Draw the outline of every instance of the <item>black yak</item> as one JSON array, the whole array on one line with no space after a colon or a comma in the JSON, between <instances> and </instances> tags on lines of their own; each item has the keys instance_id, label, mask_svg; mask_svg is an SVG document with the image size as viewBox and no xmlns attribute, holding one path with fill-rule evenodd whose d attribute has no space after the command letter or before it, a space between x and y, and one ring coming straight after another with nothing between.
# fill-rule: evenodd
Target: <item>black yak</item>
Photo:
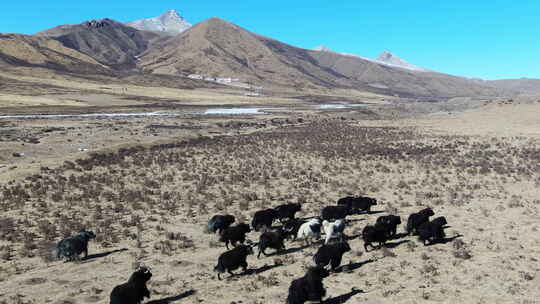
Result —
<instances>
[{"instance_id":1,"label":"black yak","mask_svg":"<svg viewBox=\"0 0 540 304\"><path fill-rule=\"evenodd\" d=\"M246 234L250 232L251 232L251 230L248 224L243 223L239 223L239 224L235 226L229 227L222 231L221 235L219 240L222 242L225 242L227 250L228 248L229 250L229 243L231 243L235 247L237 242L242 243L244 243L246 239Z\"/></svg>"},{"instance_id":2,"label":"black yak","mask_svg":"<svg viewBox=\"0 0 540 304\"><path fill-rule=\"evenodd\" d=\"M57 244L56 249L56 258L60 259L65 256L68 260L72 260L78 258L81 253L84 253L84 258L88 257L88 244L89 240L93 239L97 236L91 231L87 231L83 229L79 233L74 236L68 237L62 240Z\"/></svg>"},{"instance_id":3,"label":"black yak","mask_svg":"<svg viewBox=\"0 0 540 304\"><path fill-rule=\"evenodd\" d=\"M150 293L146 285L152 276L150 269L144 266L141 266L132 274L127 282L118 286L114 287L110 295L110 304L140 304L145 297L150 299Z\"/></svg>"},{"instance_id":4,"label":"black yak","mask_svg":"<svg viewBox=\"0 0 540 304\"><path fill-rule=\"evenodd\" d=\"M336 268L340 266L343 254L351 250L350 245L346 242L337 242L339 243L326 244L320 247L315 255L313 259L316 265L319 266L324 267L330 264L332 270L336 270Z\"/></svg>"},{"instance_id":5,"label":"black yak","mask_svg":"<svg viewBox=\"0 0 540 304\"><path fill-rule=\"evenodd\" d=\"M388 232L388 237L394 237L397 233L397 226L401 224L401 220L400 216L390 215L386 215L388 216L380 216L376 221L377 224L382 225L386 227Z\"/></svg>"},{"instance_id":6,"label":"black yak","mask_svg":"<svg viewBox=\"0 0 540 304\"><path fill-rule=\"evenodd\" d=\"M218 272L218 279L221 280L220 273L228 272L231 276L235 275L231 272L241 267L242 267L244 272L246 271L248 266L247 261L247 256L254 253L251 245L241 245L221 254L218 259L218 264L214 267L214 271Z\"/></svg>"},{"instance_id":7,"label":"black yak","mask_svg":"<svg viewBox=\"0 0 540 304\"><path fill-rule=\"evenodd\" d=\"M225 229L235 222L235 217L231 215L215 215L209 220L208 225L208 229L210 232L215 233L216 231L220 233Z\"/></svg>"},{"instance_id":8,"label":"black yak","mask_svg":"<svg viewBox=\"0 0 540 304\"><path fill-rule=\"evenodd\" d=\"M252 226L255 231L259 231L260 228L265 227L270 228L275 220L279 217L279 212L274 209L264 209L266 210L261 210L256 212L252 220Z\"/></svg>"},{"instance_id":9,"label":"black yak","mask_svg":"<svg viewBox=\"0 0 540 304\"><path fill-rule=\"evenodd\" d=\"M301 278L292 281L289 289L289 293L287 299L287 304L303 304L308 301L315 301L322 302L322 298L326 295L326 291L323 285L323 279L329 276L329 272L323 267L318 266L309 268L305 275Z\"/></svg>"},{"instance_id":10,"label":"black yak","mask_svg":"<svg viewBox=\"0 0 540 304\"><path fill-rule=\"evenodd\" d=\"M284 219L291 220L295 219L295 214L301 210L301 204L299 203L295 204L293 203L289 203L291 204L286 204L280 205L274 208L278 213L278 217L277 217L282 223Z\"/></svg>"},{"instance_id":11,"label":"black yak","mask_svg":"<svg viewBox=\"0 0 540 304\"><path fill-rule=\"evenodd\" d=\"M447 223L445 217L438 217L430 222L424 223L417 229L418 233L419 240L423 242L424 246L430 244L434 242L445 238L444 228Z\"/></svg>"},{"instance_id":12,"label":"black yak","mask_svg":"<svg viewBox=\"0 0 540 304\"><path fill-rule=\"evenodd\" d=\"M430 208L426 208L416 213L411 214L408 219L406 228L407 234L416 234L417 232L418 227L419 227L424 223L429 222L429 217L434 215L434 211Z\"/></svg>"}]
</instances>

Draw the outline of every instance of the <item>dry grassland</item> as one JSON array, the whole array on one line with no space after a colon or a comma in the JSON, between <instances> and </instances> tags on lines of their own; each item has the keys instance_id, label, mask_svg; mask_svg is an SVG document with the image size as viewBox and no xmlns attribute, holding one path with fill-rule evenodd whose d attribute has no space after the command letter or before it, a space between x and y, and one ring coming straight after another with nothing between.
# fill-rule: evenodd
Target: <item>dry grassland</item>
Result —
<instances>
[{"instance_id":1,"label":"dry grassland","mask_svg":"<svg viewBox=\"0 0 540 304\"><path fill-rule=\"evenodd\" d=\"M78 92L90 91L94 94L110 95L113 97L118 96L122 96L126 104L141 103L137 101L146 98L150 101L162 100L172 102L182 102L182 104L199 106L204 105L252 104L266 104L285 105L298 103L298 101L293 99L277 97L251 97L243 95L244 90L208 89L184 89L161 87L142 86L122 83L109 83L105 85L101 82L95 82L71 77L67 77L57 74L47 75L51 77L36 77L25 75L2 72L0 72L0 77L13 80L67 89L72 89ZM112 97L103 96L101 106L110 105L109 100ZM73 93L68 97L73 98ZM28 105L33 105L31 101ZM61 101L58 105L63 105ZM95 102L91 105L97 105Z\"/></svg>"},{"instance_id":2,"label":"dry grassland","mask_svg":"<svg viewBox=\"0 0 540 304\"><path fill-rule=\"evenodd\" d=\"M433 131L421 122L400 121L366 122L338 119L319 119L299 125L234 136L203 137L147 147L135 146L105 153L92 153L89 157L66 162L58 168L43 168L39 174L4 183L0 189L0 303L107 303L111 288L127 279L136 263L143 262L152 267L154 275L149 286L153 300L163 299L178 303L284 303L290 282L304 273L316 249L303 247L300 242L287 242L285 253L259 259L249 256L249 274L218 281L213 270L219 254L226 250L215 235L204 233L204 225L213 214L224 213L234 214L238 221L249 221L256 210L288 202L303 202L301 217L318 215L322 207L334 203L340 197L351 194L367 194L380 200L376 210L404 216L430 205L437 215L444 215L449 221L448 237L456 236L446 243L425 247L412 236L392 241L386 249L365 253L360 238L355 238L366 224L373 223L379 214L353 216L346 233L354 238L349 241L353 250L344 256L343 270L324 280L328 295L326 303L537 303L539 296L540 240L538 236L540 196L540 140L533 136L474 134ZM90 258L79 262L66 263L50 259L51 245L83 227L96 231L97 239L90 243ZM253 232L247 236L256 241L259 233Z\"/></svg>"}]
</instances>

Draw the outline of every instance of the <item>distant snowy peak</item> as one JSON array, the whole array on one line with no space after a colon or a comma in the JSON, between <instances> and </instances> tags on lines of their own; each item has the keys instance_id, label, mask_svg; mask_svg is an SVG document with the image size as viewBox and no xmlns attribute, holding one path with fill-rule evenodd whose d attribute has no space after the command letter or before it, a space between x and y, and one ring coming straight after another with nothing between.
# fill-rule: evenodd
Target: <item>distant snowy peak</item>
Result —
<instances>
[{"instance_id":1,"label":"distant snowy peak","mask_svg":"<svg viewBox=\"0 0 540 304\"><path fill-rule=\"evenodd\" d=\"M402 59L388 51L382 52L377 59L369 58L348 53L342 53L336 52L324 46L319 46L313 49L315 51L327 52L332 53L359 58L379 64L387 66L400 68L414 71L423 72L427 72L428 70L411 64Z\"/></svg>"},{"instance_id":2,"label":"distant snowy peak","mask_svg":"<svg viewBox=\"0 0 540 304\"><path fill-rule=\"evenodd\" d=\"M376 60L378 61L397 66L412 70L419 71L428 71L424 69L411 64L407 62L399 57L388 51L383 51Z\"/></svg>"},{"instance_id":3,"label":"distant snowy peak","mask_svg":"<svg viewBox=\"0 0 540 304\"><path fill-rule=\"evenodd\" d=\"M135 28L141 30L157 32L166 33L174 35L182 32L186 30L192 26L192 25L185 20L176 10L169 10L157 17L143 19L125 23L127 25Z\"/></svg>"},{"instance_id":4,"label":"distant snowy peak","mask_svg":"<svg viewBox=\"0 0 540 304\"><path fill-rule=\"evenodd\" d=\"M328 52L336 53L336 52L322 45L320 46L318 46L313 49L313 50L317 51L321 51Z\"/></svg>"}]
</instances>

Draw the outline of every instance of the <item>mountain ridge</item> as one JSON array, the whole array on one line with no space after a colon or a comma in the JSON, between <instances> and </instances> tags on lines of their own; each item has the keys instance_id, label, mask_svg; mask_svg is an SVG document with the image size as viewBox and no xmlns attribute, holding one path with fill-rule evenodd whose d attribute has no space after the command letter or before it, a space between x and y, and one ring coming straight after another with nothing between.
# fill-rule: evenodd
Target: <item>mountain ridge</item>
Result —
<instances>
[{"instance_id":1,"label":"mountain ridge","mask_svg":"<svg viewBox=\"0 0 540 304\"><path fill-rule=\"evenodd\" d=\"M333 53L341 55L346 56L356 57L379 64L415 71L422 72L428 71L428 70L411 64L390 52L385 50L379 55L377 59L374 59L357 55L351 53L347 53L337 52L325 46L322 45L317 47L313 48L314 51L327 52Z\"/></svg>"},{"instance_id":2,"label":"mountain ridge","mask_svg":"<svg viewBox=\"0 0 540 304\"><path fill-rule=\"evenodd\" d=\"M219 18L214 17L197 24L179 35L166 41L163 45L149 50L140 57L139 67L145 72L161 74L178 75L198 74L206 76L239 78L262 85L292 86L298 88L341 88L354 89L399 96L430 96L451 97L471 95L497 95L497 89L475 83L464 78L433 72L420 72L391 66L391 64L383 64L357 56L345 55L334 52L318 51L303 49L249 31Z\"/></svg>"},{"instance_id":3,"label":"mountain ridge","mask_svg":"<svg viewBox=\"0 0 540 304\"><path fill-rule=\"evenodd\" d=\"M440 97L445 98L472 96L495 96L516 85L499 85L422 69L412 65L388 51L382 53L378 60L350 54L342 54L322 46L314 50L299 48L250 31L217 17L213 17L197 24L177 35L167 35L160 33L140 30L108 18L87 21L74 25L61 25L41 32L32 37L47 39L58 42L62 47L61 52L67 57L54 56L46 64L54 67L54 57L60 61L59 68L66 64L73 70L73 61L82 60L87 68L95 68L96 73L115 71L127 71L187 77L197 73L199 78L232 78L266 87L277 87L301 90L351 89L385 95L418 98ZM16 65L14 57L4 55L2 64ZM167 15L177 15L177 11L168 11Z\"/></svg>"},{"instance_id":4,"label":"mountain ridge","mask_svg":"<svg viewBox=\"0 0 540 304\"><path fill-rule=\"evenodd\" d=\"M62 25L40 32L36 36L52 38L61 42L64 46L74 49L95 59L101 63L109 66L114 69L123 70L135 69L137 65L137 56L149 48L152 42L163 37L156 33L145 31L141 31L114 20L107 18L103 19L91 20L74 25Z\"/></svg>"},{"instance_id":5,"label":"mountain ridge","mask_svg":"<svg viewBox=\"0 0 540 304\"><path fill-rule=\"evenodd\" d=\"M96 72L109 75L113 72L106 66L100 63L92 57L73 49L66 47L59 41L46 37L18 34L0 34L0 61L2 65L9 68L14 67L36 67L67 71L74 73L81 73Z\"/></svg>"}]
</instances>

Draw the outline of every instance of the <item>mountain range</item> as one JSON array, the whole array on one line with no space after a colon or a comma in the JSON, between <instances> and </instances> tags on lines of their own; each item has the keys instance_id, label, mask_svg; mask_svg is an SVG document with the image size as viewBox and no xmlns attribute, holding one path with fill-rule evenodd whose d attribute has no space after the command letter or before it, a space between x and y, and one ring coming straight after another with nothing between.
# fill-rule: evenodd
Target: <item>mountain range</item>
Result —
<instances>
[{"instance_id":1,"label":"mountain range","mask_svg":"<svg viewBox=\"0 0 540 304\"><path fill-rule=\"evenodd\" d=\"M48 68L72 73L97 74L132 73L144 75L153 74L168 75L181 78L194 74L204 76L236 78L266 87L279 88L294 88L298 90L316 90L349 89L386 95L418 98L472 96L493 96L509 91L528 91L538 89L538 82L529 80L527 85L520 85L523 81L517 80L494 82L480 81L431 71L411 64L386 50L376 60L350 54L337 53L325 47L319 47L314 50L299 48L249 31L219 18L212 18L192 26L174 10L170 10L158 17L124 23L109 19L92 20L74 25L62 25L31 35L0 35L0 65L4 67L31 66Z\"/></svg>"}]
</instances>

